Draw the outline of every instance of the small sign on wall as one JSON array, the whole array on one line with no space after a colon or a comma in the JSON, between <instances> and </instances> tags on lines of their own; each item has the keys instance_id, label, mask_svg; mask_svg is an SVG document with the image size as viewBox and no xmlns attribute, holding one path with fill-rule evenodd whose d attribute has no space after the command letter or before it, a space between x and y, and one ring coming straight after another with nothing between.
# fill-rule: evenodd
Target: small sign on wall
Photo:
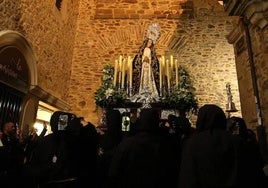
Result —
<instances>
[{"instance_id":1,"label":"small sign on wall","mask_svg":"<svg viewBox=\"0 0 268 188\"><path fill-rule=\"evenodd\" d=\"M26 60L23 54L19 49L14 46L5 46L0 48L0 81L2 81L13 87L23 91L27 90L29 81L28 74L28 68Z\"/></svg>"}]
</instances>

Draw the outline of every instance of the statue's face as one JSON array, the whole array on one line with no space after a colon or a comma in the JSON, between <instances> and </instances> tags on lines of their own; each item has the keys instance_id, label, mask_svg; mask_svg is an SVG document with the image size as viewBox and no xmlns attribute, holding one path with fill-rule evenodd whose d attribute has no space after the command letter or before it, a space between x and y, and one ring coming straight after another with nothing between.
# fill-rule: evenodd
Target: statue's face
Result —
<instances>
[{"instance_id":1,"label":"statue's face","mask_svg":"<svg viewBox=\"0 0 268 188\"><path fill-rule=\"evenodd\" d=\"M147 45L147 47L150 47L152 44L152 40L149 39Z\"/></svg>"}]
</instances>

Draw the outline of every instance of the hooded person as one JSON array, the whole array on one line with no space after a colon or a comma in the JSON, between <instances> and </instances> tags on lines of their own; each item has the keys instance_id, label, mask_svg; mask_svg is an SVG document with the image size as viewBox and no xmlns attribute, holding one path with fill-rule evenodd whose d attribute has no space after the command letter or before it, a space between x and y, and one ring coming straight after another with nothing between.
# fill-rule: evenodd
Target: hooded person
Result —
<instances>
[{"instance_id":1,"label":"hooded person","mask_svg":"<svg viewBox=\"0 0 268 188\"><path fill-rule=\"evenodd\" d=\"M159 131L160 115L158 110L153 109L149 108L150 109L145 108L143 109L141 109L139 117L139 122L137 126L137 131L140 132L157 132Z\"/></svg>"},{"instance_id":2,"label":"hooded person","mask_svg":"<svg viewBox=\"0 0 268 188\"><path fill-rule=\"evenodd\" d=\"M87 124L82 127L79 136L79 144L77 147L78 152L77 155L79 156L78 165L78 183L79 183L77 187L82 188L96 188L97 186L97 166L98 134L95 125L89 122L87 122Z\"/></svg>"},{"instance_id":3,"label":"hooded person","mask_svg":"<svg viewBox=\"0 0 268 188\"><path fill-rule=\"evenodd\" d=\"M212 104L206 104L199 109L196 125L197 133L187 140L183 149L181 166L178 187L193 188L212 188L216 187L227 188L235 187L235 150L232 141L232 137L226 130L226 116L222 109L216 105Z\"/></svg>"},{"instance_id":4,"label":"hooded person","mask_svg":"<svg viewBox=\"0 0 268 188\"><path fill-rule=\"evenodd\" d=\"M50 119L50 124L52 132L57 134L59 133L66 132L69 134L75 135L79 135L81 127L81 121L82 119L77 117L76 115L71 113L59 111L57 111L53 113Z\"/></svg>"},{"instance_id":5,"label":"hooded person","mask_svg":"<svg viewBox=\"0 0 268 188\"><path fill-rule=\"evenodd\" d=\"M33 177L33 187L37 186L42 187L49 187L51 186L64 187L68 186L69 187L75 186L77 182L77 171L79 156L77 156L78 151L78 140L81 127L82 127L81 118L77 118L75 114L59 111L55 111L51 117L50 122L52 133L44 137L38 144L33 152L32 160L29 162L29 166L26 171Z\"/></svg>"},{"instance_id":6,"label":"hooded person","mask_svg":"<svg viewBox=\"0 0 268 188\"><path fill-rule=\"evenodd\" d=\"M122 127L122 123L121 114L119 110L111 109L106 109L106 120L107 130L104 134L99 137L99 154L98 158L97 175L99 179L98 182L100 188L104 188L107 187L106 182L107 184L108 169L109 171L110 164L113 157L114 153L122 139L122 133L121 129Z\"/></svg>"},{"instance_id":7,"label":"hooded person","mask_svg":"<svg viewBox=\"0 0 268 188\"><path fill-rule=\"evenodd\" d=\"M227 119L227 129L231 134L235 135L239 135L242 139L247 140L255 140L257 142L256 136L254 132L247 128L247 126L243 118L238 117L234 116L233 116Z\"/></svg>"},{"instance_id":8,"label":"hooded person","mask_svg":"<svg viewBox=\"0 0 268 188\"><path fill-rule=\"evenodd\" d=\"M237 152L237 173L238 171L237 180L237 185L240 187L251 187L262 188L267 187L267 183L265 183L265 175L263 169L264 165L264 161L259 148L258 142L253 131L247 128L247 126L243 118L233 116L227 119L229 124L228 129L233 136L234 141Z\"/></svg>"},{"instance_id":9,"label":"hooded person","mask_svg":"<svg viewBox=\"0 0 268 188\"><path fill-rule=\"evenodd\" d=\"M2 124L0 132L0 158L1 162L0 163L0 179L1 185L6 185L6 184L11 187L15 187L19 186L18 181L12 181L15 179L21 181L20 177L22 173L21 170L23 168L24 154L24 150L23 145L19 138L17 133L16 132L16 127L15 123L11 120L7 120Z\"/></svg>"},{"instance_id":10,"label":"hooded person","mask_svg":"<svg viewBox=\"0 0 268 188\"><path fill-rule=\"evenodd\" d=\"M200 132L208 130L212 132L214 130L223 130L225 131L227 127L227 123L226 116L222 109L219 107L213 104L207 104L203 106L199 110L198 115L196 123L196 128L198 132Z\"/></svg>"},{"instance_id":11,"label":"hooded person","mask_svg":"<svg viewBox=\"0 0 268 188\"><path fill-rule=\"evenodd\" d=\"M175 169L174 161L176 156L171 147L171 143L166 138L164 134L161 134L159 127L160 119L159 111L154 109L141 109L136 134L125 139L120 143L114 155L109 172L109 188L130 188L167 187L172 188L172 185L174 178L172 178L173 168Z\"/></svg>"}]
</instances>

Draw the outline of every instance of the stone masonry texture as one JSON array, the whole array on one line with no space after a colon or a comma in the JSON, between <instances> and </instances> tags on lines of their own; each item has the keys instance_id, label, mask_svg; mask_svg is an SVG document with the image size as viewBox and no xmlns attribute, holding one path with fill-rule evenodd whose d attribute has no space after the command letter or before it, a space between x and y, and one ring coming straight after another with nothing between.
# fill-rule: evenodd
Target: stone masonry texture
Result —
<instances>
[{"instance_id":1,"label":"stone masonry texture","mask_svg":"<svg viewBox=\"0 0 268 188\"><path fill-rule=\"evenodd\" d=\"M38 76L38 85L51 94L69 103L71 107L71 111L98 126L101 114L100 108L96 113L94 99L94 93L100 85L103 66L107 63L113 63L121 55L129 55L133 57L145 38L145 33L148 26L153 23L158 23L161 28L161 35L155 46L158 57L173 54L178 60L179 64L187 70L194 86L200 106L206 103L214 103L225 109L227 104L226 83L230 82L233 96L233 101L239 111L233 115L241 115L239 90L235 61L234 46L228 43L226 37L233 28L233 18L228 16L224 12L223 7L213 0L136 0L62 0L62 7L59 11L55 5L55 0L38 1L28 0L0 0L0 30L14 30L23 34L31 44L37 60ZM267 87L267 81L259 83ZM264 38L268 33L263 33Z\"/></svg>"}]
</instances>

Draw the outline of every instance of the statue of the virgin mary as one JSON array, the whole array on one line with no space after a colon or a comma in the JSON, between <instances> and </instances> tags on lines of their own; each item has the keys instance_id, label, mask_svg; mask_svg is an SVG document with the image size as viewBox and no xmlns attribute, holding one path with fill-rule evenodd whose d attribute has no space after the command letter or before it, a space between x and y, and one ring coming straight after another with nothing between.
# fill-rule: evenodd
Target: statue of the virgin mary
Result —
<instances>
[{"instance_id":1,"label":"statue of the virgin mary","mask_svg":"<svg viewBox=\"0 0 268 188\"><path fill-rule=\"evenodd\" d=\"M153 23L155 24L150 25L146 33L146 38L143 43L140 47L132 62L133 68L133 79L132 92L134 95L132 101L137 102L155 102L159 100L159 62L155 50L154 46L156 42L160 35L160 30L157 23Z\"/></svg>"}]
</instances>

